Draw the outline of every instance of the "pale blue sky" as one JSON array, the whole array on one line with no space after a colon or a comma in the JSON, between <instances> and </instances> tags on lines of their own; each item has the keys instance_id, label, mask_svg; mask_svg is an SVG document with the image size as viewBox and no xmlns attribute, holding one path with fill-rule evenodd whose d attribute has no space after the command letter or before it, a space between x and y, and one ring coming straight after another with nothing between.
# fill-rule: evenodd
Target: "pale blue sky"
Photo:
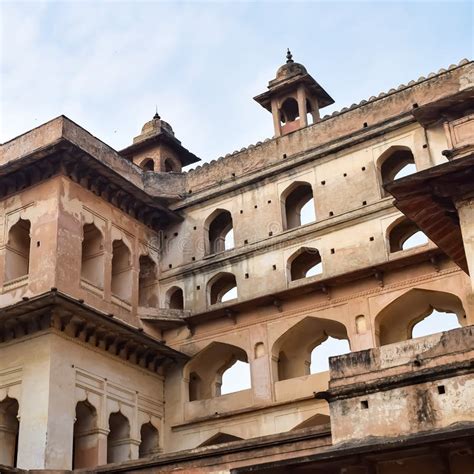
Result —
<instances>
[{"instance_id":1,"label":"pale blue sky","mask_svg":"<svg viewBox=\"0 0 474 474\"><path fill-rule=\"evenodd\" d=\"M156 103L162 117L170 122L183 144L207 161L273 135L271 115L251 99L264 90L283 61L286 47L290 47L295 56L335 99L336 103L322 112L336 110L473 55L473 8L471 2L205 2L4 2L0 3L2 21L1 44L1 141L5 141L60 114L65 114L116 149L127 146L146 120L151 119Z\"/></svg>"}]
</instances>

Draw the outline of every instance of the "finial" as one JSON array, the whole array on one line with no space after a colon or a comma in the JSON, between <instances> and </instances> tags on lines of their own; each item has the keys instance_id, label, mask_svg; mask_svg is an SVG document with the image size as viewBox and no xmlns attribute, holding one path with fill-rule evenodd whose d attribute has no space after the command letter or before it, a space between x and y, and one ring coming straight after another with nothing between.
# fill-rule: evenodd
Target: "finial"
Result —
<instances>
[{"instance_id":1,"label":"finial","mask_svg":"<svg viewBox=\"0 0 474 474\"><path fill-rule=\"evenodd\" d=\"M155 116L154 114L153 119L159 119L161 118L158 113L157 108L157 107L156 105L155 112Z\"/></svg>"},{"instance_id":2,"label":"finial","mask_svg":"<svg viewBox=\"0 0 474 474\"><path fill-rule=\"evenodd\" d=\"M287 52L286 56L287 60L286 62L288 63L292 63L294 62L292 56L292 54L289 48L287 48Z\"/></svg>"}]
</instances>

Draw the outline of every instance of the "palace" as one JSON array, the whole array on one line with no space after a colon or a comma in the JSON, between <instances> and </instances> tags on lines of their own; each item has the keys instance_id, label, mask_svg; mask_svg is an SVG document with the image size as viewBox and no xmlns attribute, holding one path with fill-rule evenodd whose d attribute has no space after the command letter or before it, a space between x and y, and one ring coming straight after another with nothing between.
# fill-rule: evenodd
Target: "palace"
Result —
<instances>
[{"instance_id":1,"label":"palace","mask_svg":"<svg viewBox=\"0 0 474 474\"><path fill-rule=\"evenodd\" d=\"M182 168L200 161L176 136L171 126L156 113L126 149L115 150L63 115L2 144L0 159L0 472L184 473L472 474L474 463L474 63L466 60L325 116L323 111L334 99L288 51L286 61L255 101L271 114L275 136L184 172Z\"/></svg>"}]
</instances>

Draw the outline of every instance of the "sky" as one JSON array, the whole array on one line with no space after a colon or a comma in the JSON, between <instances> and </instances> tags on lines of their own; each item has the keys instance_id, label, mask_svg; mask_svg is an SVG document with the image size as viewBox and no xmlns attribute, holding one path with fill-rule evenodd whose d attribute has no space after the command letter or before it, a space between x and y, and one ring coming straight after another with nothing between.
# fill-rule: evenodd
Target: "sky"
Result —
<instances>
[{"instance_id":1,"label":"sky","mask_svg":"<svg viewBox=\"0 0 474 474\"><path fill-rule=\"evenodd\" d=\"M295 61L301 62L334 99L335 104L322 110L322 116L460 61L474 56L473 2L387 1L342 2L330 1L189 2L119 1L7 2L0 0L0 142L5 142L61 114L65 115L117 150L128 146L157 109L164 120L170 123L183 145L207 162L273 135L272 116L252 99L266 90L268 81L274 78L277 68L285 62L286 48L291 48ZM228 374L231 384L225 391L234 390L248 382L238 365L236 375ZM327 356L347 349L335 343L325 348L323 365L327 366ZM428 323L428 331L444 329Z\"/></svg>"},{"instance_id":2,"label":"sky","mask_svg":"<svg viewBox=\"0 0 474 474\"><path fill-rule=\"evenodd\" d=\"M302 63L335 100L335 105L322 110L324 115L461 60L473 57L473 7L471 2L334 2L271 1L249 2L130 2L122 1L4 2L0 1L1 25L0 141L4 142L63 113L118 151L130 144L145 122L151 119L157 107L162 118L170 123L183 144L206 162L273 135L271 115L253 100L254 96L264 91L280 65L284 63L286 48L291 48L295 60Z\"/></svg>"}]
</instances>

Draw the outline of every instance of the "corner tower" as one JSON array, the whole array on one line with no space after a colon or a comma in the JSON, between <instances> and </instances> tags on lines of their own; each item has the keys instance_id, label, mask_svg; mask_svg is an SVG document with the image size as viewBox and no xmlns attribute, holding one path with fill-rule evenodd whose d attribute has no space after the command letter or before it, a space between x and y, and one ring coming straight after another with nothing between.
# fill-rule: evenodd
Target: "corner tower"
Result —
<instances>
[{"instance_id":1,"label":"corner tower","mask_svg":"<svg viewBox=\"0 0 474 474\"><path fill-rule=\"evenodd\" d=\"M319 85L302 64L294 62L289 48L286 57L286 63L277 70L276 77L269 82L267 91L254 97L257 102L272 113L276 138L305 127L309 124L314 123L320 119L319 109L335 102L324 89Z\"/></svg>"},{"instance_id":2,"label":"corner tower","mask_svg":"<svg viewBox=\"0 0 474 474\"><path fill-rule=\"evenodd\" d=\"M184 166L200 161L198 157L182 146L181 141L176 138L173 130L170 124L161 119L157 111L152 119L144 124L140 135L136 136L133 140L133 144L120 151L121 155L129 159L146 171L161 172L180 172Z\"/></svg>"}]
</instances>

